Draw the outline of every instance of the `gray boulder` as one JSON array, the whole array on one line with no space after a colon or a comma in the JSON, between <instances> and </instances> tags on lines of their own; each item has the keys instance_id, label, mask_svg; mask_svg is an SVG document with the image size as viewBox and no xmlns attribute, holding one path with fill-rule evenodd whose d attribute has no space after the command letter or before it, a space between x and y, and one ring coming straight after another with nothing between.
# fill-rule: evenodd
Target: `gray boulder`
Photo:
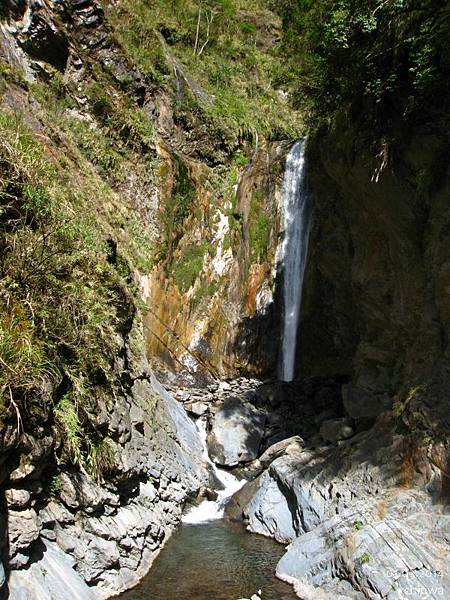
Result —
<instances>
[{"instance_id":1,"label":"gray boulder","mask_svg":"<svg viewBox=\"0 0 450 600\"><path fill-rule=\"evenodd\" d=\"M406 600L410 598L422 598L433 599L450 597L449 561L444 560L438 546L433 546L427 539L429 532L429 514L421 515L418 521L416 515L409 519L401 520L390 518L373 521L373 516L368 511L364 517L372 521L355 530L355 514L330 518L315 529L296 539L288 548L287 552L277 565L277 577L296 584L297 591L304 593L304 586L318 591L336 582L338 577L347 579L354 587L347 591L346 598L386 598L390 600ZM449 521L450 517L440 516L440 526L443 520ZM359 590L366 591L363 596Z\"/></svg>"},{"instance_id":2,"label":"gray boulder","mask_svg":"<svg viewBox=\"0 0 450 600\"><path fill-rule=\"evenodd\" d=\"M322 424L320 428L320 434L324 440L330 442L334 442L349 438L354 434L354 431L349 420L344 418L342 419L335 419L325 420Z\"/></svg>"},{"instance_id":3,"label":"gray boulder","mask_svg":"<svg viewBox=\"0 0 450 600\"><path fill-rule=\"evenodd\" d=\"M73 567L74 563L72 559L64 553L57 544L50 542L45 542L45 550L41 560L30 565L27 570L12 571L9 578L8 584L11 600L99 600L102 596L99 592L89 587L80 575Z\"/></svg>"},{"instance_id":4,"label":"gray boulder","mask_svg":"<svg viewBox=\"0 0 450 600\"><path fill-rule=\"evenodd\" d=\"M404 440L395 431L395 423L387 412L379 418L374 428L360 434L332 449L307 450L291 455L285 454L275 459L258 479L258 488L244 510L248 530L273 537L283 543L292 542L277 567L277 576L293 585L298 596L310 600L359 600L363 598L397 600L450 597L450 515L444 514L439 506L434 505L424 486L419 489L402 487L402 451Z\"/></svg>"},{"instance_id":5,"label":"gray boulder","mask_svg":"<svg viewBox=\"0 0 450 600\"><path fill-rule=\"evenodd\" d=\"M8 507L13 508L24 508L28 506L31 499L31 495L29 491L24 489L20 489L10 488L5 491L5 497Z\"/></svg>"},{"instance_id":6,"label":"gray boulder","mask_svg":"<svg viewBox=\"0 0 450 600\"><path fill-rule=\"evenodd\" d=\"M385 411L391 409L392 405L392 399L386 394L375 394L364 388L349 383L342 386L342 394L344 407L346 412L349 417L357 420L364 419L371 419L375 418Z\"/></svg>"},{"instance_id":7,"label":"gray boulder","mask_svg":"<svg viewBox=\"0 0 450 600\"><path fill-rule=\"evenodd\" d=\"M211 430L207 440L210 456L215 463L222 466L232 467L242 463L254 460L257 456L264 432L265 416L252 405L236 397L227 399L215 414Z\"/></svg>"},{"instance_id":8,"label":"gray boulder","mask_svg":"<svg viewBox=\"0 0 450 600\"><path fill-rule=\"evenodd\" d=\"M291 455L302 452L304 449L304 440L299 436L295 436L286 438L273 444L257 459L251 463L250 468L253 473L257 473L268 467L275 459L285 454Z\"/></svg>"},{"instance_id":9,"label":"gray boulder","mask_svg":"<svg viewBox=\"0 0 450 600\"><path fill-rule=\"evenodd\" d=\"M40 521L34 509L29 509L17 511L10 509L8 515L8 528L9 540L10 566L22 566L28 562L28 558L23 553L27 551L29 547L34 541L38 539L41 528Z\"/></svg>"}]
</instances>

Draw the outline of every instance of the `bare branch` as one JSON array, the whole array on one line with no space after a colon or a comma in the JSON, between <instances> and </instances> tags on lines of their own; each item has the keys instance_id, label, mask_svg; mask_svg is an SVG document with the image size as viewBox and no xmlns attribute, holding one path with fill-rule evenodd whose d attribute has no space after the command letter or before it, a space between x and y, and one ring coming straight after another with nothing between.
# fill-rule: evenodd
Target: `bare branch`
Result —
<instances>
[{"instance_id":1,"label":"bare branch","mask_svg":"<svg viewBox=\"0 0 450 600\"><path fill-rule=\"evenodd\" d=\"M199 37L201 20L201 7L199 7L197 23L196 32L195 42L194 49L194 57L197 53L199 41Z\"/></svg>"},{"instance_id":2,"label":"bare branch","mask_svg":"<svg viewBox=\"0 0 450 600\"><path fill-rule=\"evenodd\" d=\"M201 56L201 55L209 42L210 38L210 30L212 22L214 17L214 14L211 9L208 17L208 14L206 14L207 27L206 34L206 39L205 41L198 52L197 56Z\"/></svg>"}]
</instances>

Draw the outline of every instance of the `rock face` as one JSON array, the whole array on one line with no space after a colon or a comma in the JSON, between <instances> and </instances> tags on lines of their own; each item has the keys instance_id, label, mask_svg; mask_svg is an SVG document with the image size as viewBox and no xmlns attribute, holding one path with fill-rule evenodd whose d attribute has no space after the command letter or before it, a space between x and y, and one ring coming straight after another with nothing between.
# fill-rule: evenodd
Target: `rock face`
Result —
<instances>
[{"instance_id":1,"label":"rock face","mask_svg":"<svg viewBox=\"0 0 450 600\"><path fill-rule=\"evenodd\" d=\"M420 453L410 462L410 449L404 437L395 433L392 417L386 412L372 431L361 433L330 451L326 448L313 450L297 448L275 459L252 485L253 497L243 510L249 531L273 537L281 543L291 543L277 567L277 576L293 584L300 598L314 599L337 598L405 599L409 597L446 598L450 592L450 551L449 547L450 515L438 505L434 505L436 483L443 477ZM414 482L419 488L410 487Z\"/></svg>"},{"instance_id":2,"label":"rock face","mask_svg":"<svg viewBox=\"0 0 450 600\"><path fill-rule=\"evenodd\" d=\"M265 416L251 404L240 398L228 398L214 415L212 427L207 440L210 456L215 463L222 466L232 467L244 462L249 462L257 457L259 449L264 432Z\"/></svg>"},{"instance_id":3,"label":"rock face","mask_svg":"<svg viewBox=\"0 0 450 600\"><path fill-rule=\"evenodd\" d=\"M364 135L364 116L353 121L342 119L329 131L312 140L309 149L309 165L314 198L314 220L310 240L310 251L305 275L301 322L301 351L298 355L299 369L304 374L346 373L352 377L352 386L344 390L344 400L349 416L357 419L374 418L388 407L394 396L402 403L416 387L422 389L421 412L445 403L450 387L447 366L450 297L447 291L450 259L445 233L450 225L446 201L450 192L450 171L442 161L448 146L447 131L433 131L424 124L405 134L399 120L395 138L384 147L386 160L380 169L381 155ZM445 408L438 418L448 426Z\"/></svg>"},{"instance_id":4,"label":"rock face","mask_svg":"<svg viewBox=\"0 0 450 600\"><path fill-rule=\"evenodd\" d=\"M132 394L127 398L129 419L119 427L128 441L114 447L116 482L101 487L83 472L68 472L59 476L59 492L43 506L36 493L25 491L30 484L25 477L23 490L14 489L6 493L12 504L8 512L10 565L12 569L8 580L9 598L13 600L34 599L104 598L132 586L144 575L165 539L179 522L184 501L188 495L194 495L208 479L202 464L202 447L195 426L181 407L150 374L147 379L135 381ZM35 508L26 508L30 495ZM120 490L129 488L125 496ZM33 553L42 554L38 560ZM26 572L20 569L28 565Z\"/></svg>"}]
</instances>

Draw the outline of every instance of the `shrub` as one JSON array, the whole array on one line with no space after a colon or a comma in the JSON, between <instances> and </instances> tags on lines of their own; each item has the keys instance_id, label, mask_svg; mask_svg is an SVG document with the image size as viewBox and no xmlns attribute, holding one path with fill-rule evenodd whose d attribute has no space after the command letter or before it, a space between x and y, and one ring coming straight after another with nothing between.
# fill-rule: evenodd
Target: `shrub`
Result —
<instances>
[{"instance_id":1,"label":"shrub","mask_svg":"<svg viewBox=\"0 0 450 600\"><path fill-rule=\"evenodd\" d=\"M432 113L431 106L442 108L442 98L448 96L449 55L447 42L450 31L446 4L435 0L416 1L412 0L308 0L301 2L288 0L270 3L283 17L284 33L280 54L285 58L285 66L278 72L278 80L293 91L296 106L308 111L313 124L329 123L338 112L351 108L362 112L365 123L379 135L388 132L399 114L408 119L423 118L423 111Z\"/></svg>"}]
</instances>

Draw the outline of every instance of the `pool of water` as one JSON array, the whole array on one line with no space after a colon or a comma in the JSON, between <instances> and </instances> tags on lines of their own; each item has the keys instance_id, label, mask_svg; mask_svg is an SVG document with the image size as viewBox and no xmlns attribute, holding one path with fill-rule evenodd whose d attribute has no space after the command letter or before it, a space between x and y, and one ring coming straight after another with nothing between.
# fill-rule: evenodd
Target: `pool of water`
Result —
<instances>
[{"instance_id":1,"label":"pool of water","mask_svg":"<svg viewBox=\"0 0 450 600\"><path fill-rule=\"evenodd\" d=\"M242 597L248 598L261 588L263 600L298 600L291 587L275 578L275 567L284 552L284 547L271 540L257 535L247 533L241 524L222 520L196 525L183 525L171 538L155 561L149 573L138 586L120 596L122 600L237 600Z\"/></svg>"}]
</instances>

